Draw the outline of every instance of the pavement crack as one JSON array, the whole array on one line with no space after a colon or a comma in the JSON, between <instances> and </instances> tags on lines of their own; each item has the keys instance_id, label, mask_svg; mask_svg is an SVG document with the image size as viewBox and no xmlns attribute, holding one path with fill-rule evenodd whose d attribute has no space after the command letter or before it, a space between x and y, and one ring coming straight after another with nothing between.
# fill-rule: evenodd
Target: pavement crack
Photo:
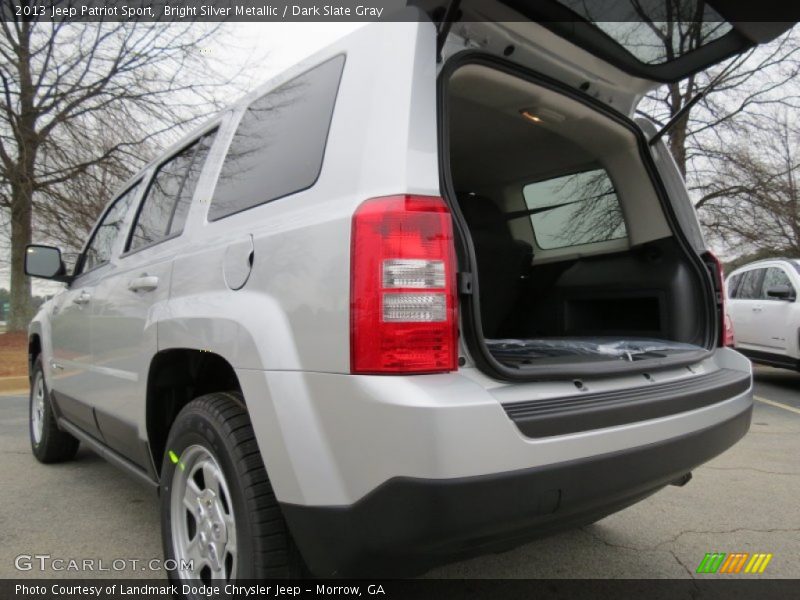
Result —
<instances>
[{"instance_id":1,"label":"pavement crack","mask_svg":"<svg viewBox=\"0 0 800 600\"><path fill-rule=\"evenodd\" d=\"M674 551L670 550L668 551L673 557L678 564L685 570L688 575L690 579L695 579L694 574L690 568L682 561Z\"/></svg>"},{"instance_id":2,"label":"pavement crack","mask_svg":"<svg viewBox=\"0 0 800 600\"><path fill-rule=\"evenodd\" d=\"M681 531L672 538L660 542L650 549L655 550L664 545L674 543L684 535L693 534L699 534L703 535L714 534L729 534L741 532L766 533L787 533L800 532L800 528L781 528L761 529L741 527L727 530L687 530Z\"/></svg>"},{"instance_id":3,"label":"pavement crack","mask_svg":"<svg viewBox=\"0 0 800 600\"><path fill-rule=\"evenodd\" d=\"M766 470L753 467L722 467L705 465L699 468L702 469L706 469L726 471L746 470L771 475L792 475L796 476L800 475L800 472L789 472Z\"/></svg>"},{"instance_id":4,"label":"pavement crack","mask_svg":"<svg viewBox=\"0 0 800 600\"><path fill-rule=\"evenodd\" d=\"M648 548L644 548L615 543L607 540L600 535L587 529L587 527L582 527L579 529L590 537L606 546L614 548L623 549L639 552L649 550Z\"/></svg>"},{"instance_id":5,"label":"pavement crack","mask_svg":"<svg viewBox=\"0 0 800 600\"><path fill-rule=\"evenodd\" d=\"M609 541L599 534L588 529L586 526L578 529L596 541L610 548L623 549L638 552L653 552L662 551L662 547L674 543L684 535L693 534L703 535L724 534L729 534L741 532L766 533L791 533L800 532L800 528L776 528L766 529L746 528L744 527L726 530L686 530L680 531L677 535L653 545L643 546L633 546ZM689 569L678 558L672 550L667 549L685 569Z\"/></svg>"}]
</instances>

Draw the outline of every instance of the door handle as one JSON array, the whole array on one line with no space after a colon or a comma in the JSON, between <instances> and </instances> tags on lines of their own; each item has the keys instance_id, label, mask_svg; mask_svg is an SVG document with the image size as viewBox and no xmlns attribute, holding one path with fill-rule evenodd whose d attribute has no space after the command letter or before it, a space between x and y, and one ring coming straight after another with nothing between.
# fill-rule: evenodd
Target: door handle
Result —
<instances>
[{"instance_id":1,"label":"door handle","mask_svg":"<svg viewBox=\"0 0 800 600\"><path fill-rule=\"evenodd\" d=\"M135 292L144 291L151 291L156 289L159 281L157 276L151 276L144 274L141 276L130 280L128 284L128 289Z\"/></svg>"},{"instance_id":2,"label":"door handle","mask_svg":"<svg viewBox=\"0 0 800 600\"><path fill-rule=\"evenodd\" d=\"M80 305L87 304L91 299L91 294L84 290L74 299L74 303Z\"/></svg>"},{"instance_id":3,"label":"door handle","mask_svg":"<svg viewBox=\"0 0 800 600\"><path fill-rule=\"evenodd\" d=\"M763 309L763 307L761 306L755 306L751 309L755 312L761 312Z\"/></svg>"}]
</instances>

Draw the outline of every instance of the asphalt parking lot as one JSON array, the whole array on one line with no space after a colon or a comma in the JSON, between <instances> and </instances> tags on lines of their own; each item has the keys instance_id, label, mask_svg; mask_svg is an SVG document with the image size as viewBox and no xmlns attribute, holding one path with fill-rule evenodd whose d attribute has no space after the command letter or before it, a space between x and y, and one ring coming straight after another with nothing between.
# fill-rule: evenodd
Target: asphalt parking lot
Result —
<instances>
[{"instance_id":1,"label":"asphalt parking lot","mask_svg":"<svg viewBox=\"0 0 800 600\"><path fill-rule=\"evenodd\" d=\"M588 527L534 542L505 553L466 561L434 570L427 576L445 578L691 578L706 552L766 552L774 555L762 577L800 578L800 373L758 367L756 377L756 404L751 431L740 443L726 453L695 471L693 480L683 488L669 487L639 504ZM139 565L161 555L157 497L151 492L83 448L74 462L51 466L39 465L31 455L27 435L27 397L7 396L0 399L0 577L87 577L93 573L33 570L21 572L14 567L17 555L49 555L54 558L102 558L107 566L113 559L138 560L137 567L114 573L94 573L98 576L158 577Z\"/></svg>"}]
</instances>

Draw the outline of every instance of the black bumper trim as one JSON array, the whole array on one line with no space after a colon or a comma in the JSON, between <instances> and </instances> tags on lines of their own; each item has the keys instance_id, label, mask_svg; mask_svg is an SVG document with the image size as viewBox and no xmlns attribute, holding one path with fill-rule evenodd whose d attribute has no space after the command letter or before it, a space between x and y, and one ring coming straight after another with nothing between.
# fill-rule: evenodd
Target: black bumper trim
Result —
<instances>
[{"instance_id":1,"label":"black bumper trim","mask_svg":"<svg viewBox=\"0 0 800 600\"><path fill-rule=\"evenodd\" d=\"M540 467L483 476L438 480L400 477L389 480L349 507L323 507L282 504L283 512L292 533L311 571L318 576L405 576L423 572L433 566L468 556L507 549L534 538L563 529L593 522L642 499L724 451L745 435L750 425L752 406L732 418L708 428L668 440L605 455Z\"/></svg>"},{"instance_id":2,"label":"black bumper trim","mask_svg":"<svg viewBox=\"0 0 800 600\"><path fill-rule=\"evenodd\" d=\"M647 384L630 390L578 394L557 398L504 404L503 408L522 433L528 437L534 438L560 435L637 422L671 415L707 406L733 398L748 391L751 386L751 374L728 369L721 369L711 373L672 382Z\"/></svg>"}]
</instances>

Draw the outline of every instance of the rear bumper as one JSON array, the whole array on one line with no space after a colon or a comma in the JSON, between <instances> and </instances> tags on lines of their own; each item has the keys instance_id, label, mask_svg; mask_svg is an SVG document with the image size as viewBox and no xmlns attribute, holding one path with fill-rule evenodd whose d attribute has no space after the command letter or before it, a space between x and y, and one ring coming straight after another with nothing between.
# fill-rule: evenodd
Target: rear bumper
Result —
<instances>
[{"instance_id":1,"label":"rear bumper","mask_svg":"<svg viewBox=\"0 0 800 600\"><path fill-rule=\"evenodd\" d=\"M410 575L457 558L508 548L532 538L565 528L592 522L644 498L727 449L746 434L750 424L752 407L748 405L746 409L720 423L663 441L587 458L496 474L446 479L397 477L387 481L352 505L343 507L307 506L283 502L282 507L292 532L312 572L319 576Z\"/></svg>"}]
</instances>

